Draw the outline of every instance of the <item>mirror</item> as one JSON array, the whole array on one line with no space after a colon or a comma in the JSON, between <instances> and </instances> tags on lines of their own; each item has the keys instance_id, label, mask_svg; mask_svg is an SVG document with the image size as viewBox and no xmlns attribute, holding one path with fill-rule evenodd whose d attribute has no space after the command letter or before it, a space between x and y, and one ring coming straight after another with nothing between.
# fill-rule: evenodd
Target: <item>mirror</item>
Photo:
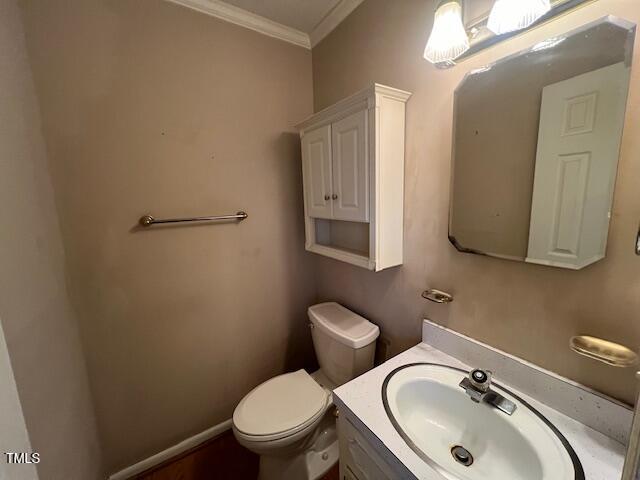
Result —
<instances>
[{"instance_id":1,"label":"mirror","mask_svg":"<svg viewBox=\"0 0 640 480\"><path fill-rule=\"evenodd\" d=\"M529 49L467 74L455 92L452 185L449 228L449 239L459 251L577 270L596 262L605 256L630 75L635 24L612 17L608 17L561 36L547 39Z\"/></svg>"}]
</instances>

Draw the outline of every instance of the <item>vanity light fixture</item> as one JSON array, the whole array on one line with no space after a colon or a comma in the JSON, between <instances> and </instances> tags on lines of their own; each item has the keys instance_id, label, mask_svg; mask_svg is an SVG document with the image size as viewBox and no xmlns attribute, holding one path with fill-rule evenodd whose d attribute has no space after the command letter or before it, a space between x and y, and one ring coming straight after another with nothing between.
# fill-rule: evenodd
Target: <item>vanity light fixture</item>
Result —
<instances>
[{"instance_id":1,"label":"vanity light fixture","mask_svg":"<svg viewBox=\"0 0 640 480\"><path fill-rule=\"evenodd\" d=\"M551 4L550 0L496 0L489 17L487 27L493 32L498 35L527 28L551 10Z\"/></svg>"},{"instance_id":2,"label":"vanity light fixture","mask_svg":"<svg viewBox=\"0 0 640 480\"><path fill-rule=\"evenodd\" d=\"M440 0L437 4L432 32L427 43L424 53L424 58L434 64L440 64L451 62L468 50L470 47L469 39L463 22L462 13L462 0Z\"/></svg>"},{"instance_id":3,"label":"vanity light fixture","mask_svg":"<svg viewBox=\"0 0 640 480\"><path fill-rule=\"evenodd\" d=\"M478 15L471 7L467 13L465 1L472 2L476 0L433 0L436 6L432 31L424 51L424 58L442 69L451 68L465 59L497 44L505 41L568 12L598 0L492 0L492 8L483 15L473 18L465 18L465 14Z\"/></svg>"}]
</instances>

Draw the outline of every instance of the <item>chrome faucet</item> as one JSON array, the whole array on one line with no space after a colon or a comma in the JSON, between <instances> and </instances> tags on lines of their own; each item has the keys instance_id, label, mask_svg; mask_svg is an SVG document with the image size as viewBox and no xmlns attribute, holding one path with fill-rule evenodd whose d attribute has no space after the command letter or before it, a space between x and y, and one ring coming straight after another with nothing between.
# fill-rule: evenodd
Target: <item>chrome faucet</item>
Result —
<instances>
[{"instance_id":1,"label":"chrome faucet","mask_svg":"<svg viewBox=\"0 0 640 480\"><path fill-rule=\"evenodd\" d=\"M487 370L475 369L469 373L469 375L460 382L459 386L463 388L472 401L479 403L486 403L496 408L511 416L517 408L514 402L509 400L497 392L491 389L492 372Z\"/></svg>"}]
</instances>

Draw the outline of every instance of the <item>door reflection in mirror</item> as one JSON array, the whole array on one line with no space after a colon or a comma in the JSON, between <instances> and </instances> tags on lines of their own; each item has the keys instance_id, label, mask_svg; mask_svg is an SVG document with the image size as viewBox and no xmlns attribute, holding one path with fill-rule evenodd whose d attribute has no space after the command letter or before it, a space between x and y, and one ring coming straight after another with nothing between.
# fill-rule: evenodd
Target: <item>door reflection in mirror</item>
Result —
<instances>
[{"instance_id":1,"label":"door reflection in mirror","mask_svg":"<svg viewBox=\"0 0 640 480\"><path fill-rule=\"evenodd\" d=\"M450 241L461 251L564 268L581 269L605 257L629 83L635 26L623 20L608 17L561 36L548 39L529 49L468 74L456 91L454 113L454 158L449 233Z\"/></svg>"}]
</instances>

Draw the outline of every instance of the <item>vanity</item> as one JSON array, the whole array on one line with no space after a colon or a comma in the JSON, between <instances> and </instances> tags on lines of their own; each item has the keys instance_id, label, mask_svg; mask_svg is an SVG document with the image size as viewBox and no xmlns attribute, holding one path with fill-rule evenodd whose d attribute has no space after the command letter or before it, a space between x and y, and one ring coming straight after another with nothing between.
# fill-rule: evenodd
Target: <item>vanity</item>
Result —
<instances>
[{"instance_id":1,"label":"vanity","mask_svg":"<svg viewBox=\"0 0 640 480\"><path fill-rule=\"evenodd\" d=\"M611 480L621 478L625 449L632 411L623 404L515 357L425 320L422 342L334 391L334 401L339 411L340 480L420 479L431 480L454 479ZM517 407L511 416L486 402L475 403L458 384L470 371L479 366L493 372L492 386Z\"/></svg>"}]
</instances>

